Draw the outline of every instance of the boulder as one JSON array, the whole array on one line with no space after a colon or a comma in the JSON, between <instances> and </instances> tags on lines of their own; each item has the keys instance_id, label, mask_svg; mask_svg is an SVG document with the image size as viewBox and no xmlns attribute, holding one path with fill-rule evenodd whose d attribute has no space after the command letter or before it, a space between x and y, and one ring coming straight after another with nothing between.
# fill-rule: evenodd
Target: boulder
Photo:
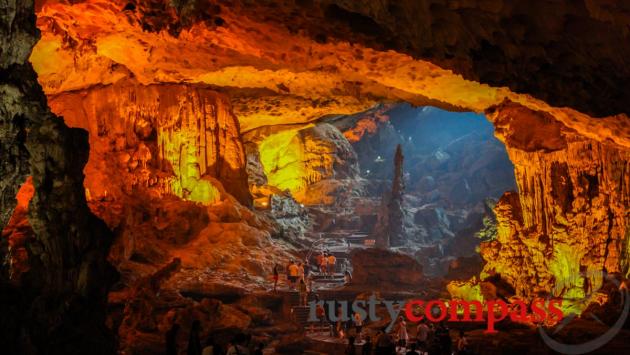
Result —
<instances>
[{"instance_id":1,"label":"boulder","mask_svg":"<svg viewBox=\"0 0 630 355\"><path fill-rule=\"evenodd\" d=\"M412 257L408 255L387 250L373 248L375 249L356 249L351 252L350 256L353 267L353 283L365 285L396 285L403 286L418 285L423 279L422 266Z\"/></svg>"}]
</instances>

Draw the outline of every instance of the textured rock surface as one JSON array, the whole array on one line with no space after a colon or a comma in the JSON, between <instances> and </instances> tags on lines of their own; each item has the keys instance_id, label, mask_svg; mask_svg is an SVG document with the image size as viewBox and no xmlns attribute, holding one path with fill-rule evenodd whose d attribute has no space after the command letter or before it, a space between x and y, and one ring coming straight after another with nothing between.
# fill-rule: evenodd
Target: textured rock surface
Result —
<instances>
[{"instance_id":1,"label":"textured rock surface","mask_svg":"<svg viewBox=\"0 0 630 355\"><path fill-rule=\"evenodd\" d=\"M34 193L34 189L32 179L28 178L22 185L16 196L17 204L9 221L1 232L0 239L4 247L6 242L7 249L2 251L5 255L2 271L4 277L8 277L12 281L19 282L23 273L29 270L29 266L27 244L32 243L33 233L28 217L28 207Z\"/></svg>"},{"instance_id":2,"label":"textured rock surface","mask_svg":"<svg viewBox=\"0 0 630 355\"><path fill-rule=\"evenodd\" d=\"M250 144L257 146L258 156L266 178L267 184L282 191L288 190L299 202L310 205L317 204L332 204L349 195L357 188L358 167L356 154L347 140L338 129L326 122L298 128L275 129L271 128L254 130L247 133L246 138Z\"/></svg>"},{"instance_id":3,"label":"textured rock surface","mask_svg":"<svg viewBox=\"0 0 630 355\"><path fill-rule=\"evenodd\" d=\"M90 213L84 195L82 170L88 155L87 135L82 130L70 129L47 109L45 96L27 59L28 54L36 39L32 1L10 1L4 3L0 18L2 31L0 70L1 101L0 152L2 162L0 200L2 212L0 226L4 227L15 206L17 189L26 179L26 175L31 175L35 191L28 209L28 218L34 237L26 243L30 268L18 282L8 283L4 276L0 280L3 290L0 314L2 318L2 350L8 353L111 353L115 350L113 337L105 326L105 305L107 293L114 274L106 260L111 235L103 222Z\"/></svg>"},{"instance_id":4,"label":"textured rock surface","mask_svg":"<svg viewBox=\"0 0 630 355\"><path fill-rule=\"evenodd\" d=\"M116 198L122 193L131 193L136 186L152 187L163 193L171 193L192 201L211 203L220 200L218 191L207 178L215 178L221 182L227 191L248 206L251 202L245 169L245 154L240 135L239 124L232 112L230 104L226 97L202 86L180 85L154 85L146 86L131 82L120 82L114 85L88 90L57 95L50 99L51 109L65 120L68 125L88 130L93 153L86 169L87 178L85 186L90 191L91 199L103 199L108 193Z\"/></svg>"},{"instance_id":5,"label":"textured rock surface","mask_svg":"<svg viewBox=\"0 0 630 355\"><path fill-rule=\"evenodd\" d=\"M30 59L48 96L98 87L131 78L145 85L171 83L202 83L218 86L231 96L240 124L247 132L266 125L305 123L328 114L351 113L364 110L383 98L480 112L509 99L516 103L495 108L493 119L516 167L519 195L507 195L497 206L500 236L483 250L487 272L497 272L523 294L540 291L580 298L582 290L597 287L598 279L575 277L576 271L602 270L626 272L627 259L628 153L630 146L630 126L626 115L595 119L589 117L629 112L628 9L622 2L570 1L539 2L471 1L454 2L430 1L233 1L210 7L205 1L156 1L90 0L84 1L38 0L39 26L44 35ZM103 224L90 214L85 201L82 170L87 158L87 134L67 127L47 110L44 97L25 58L36 38L31 2L10 0L2 4L1 82L0 174L0 224L4 227L15 207L15 193L30 174L36 191L28 211L36 242L30 245L32 283L19 288L3 283L3 305L13 305L1 313L9 326L1 331L11 341L20 336L36 348L67 333L79 344L57 344L51 352L109 351L111 343L103 327L103 300L108 285L105 258L109 236ZM196 224L166 225L161 237L168 239L184 231L185 243L170 251L181 254L183 265L207 267L220 264L233 273L243 270L255 273L274 260L258 250L241 260L221 260L244 250L268 247L269 236L253 217L227 199L226 205L206 213L209 220L218 222L198 233ZM129 259L166 262L159 243L139 243L127 249ZM142 166L155 156L147 144L127 161ZM142 207L129 227L161 217L157 209L146 212ZM149 125L134 126L134 134L150 138ZM142 266L132 270L151 272L157 265ZM10 352L26 352L9 345L2 347ZM194 178L204 167L190 167ZM210 252L207 244L214 244L219 253ZM474 81L509 88L491 87Z\"/></svg>"},{"instance_id":6,"label":"textured rock surface","mask_svg":"<svg viewBox=\"0 0 630 355\"><path fill-rule=\"evenodd\" d=\"M353 284L365 285L369 285L381 287L385 285L394 286L406 286L417 287L423 279L422 267L416 260L408 255L382 249L356 249L351 252L350 256L353 267Z\"/></svg>"},{"instance_id":7,"label":"textured rock surface","mask_svg":"<svg viewBox=\"0 0 630 355\"><path fill-rule=\"evenodd\" d=\"M310 5L278 1L249 2L244 6L237 1L217 6L204 6L205 2L178 1L180 12L161 1L139 1L134 8L125 8L126 1L88 0L72 4L52 2L44 5L38 13L38 23L44 34L31 59L48 94L113 82L132 75L143 84L162 82L201 82L227 88L237 100L235 110L244 131L270 124L303 123L328 114L351 113L366 109L383 98L461 110L481 111L508 98L533 109L552 113L558 120L586 135L596 132L597 140L611 139L630 146L630 128L626 116L597 121L571 109L554 107L530 96L464 79L459 73L488 82L521 85L534 95L556 99L559 106L565 104L599 116L627 111L617 102L630 102L625 100L627 68L623 34L624 16L613 22L593 19L588 11L562 2L548 8L543 22L536 6L514 6L498 1L488 8L481 2L447 6L425 2L341 2L337 5L327 1ZM601 40L610 46L593 52L603 60L594 60L590 44L580 37L586 32L595 45ZM524 29L504 38L504 29L498 28L502 23L523 23ZM620 131L612 132L601 127L616 125ZM581 88L579 83L589 83L593 88ZM572 18L583 24L573 27ZM601 73L609 78L602 84ZM544 78L532 74L545 72ZM344 34L339 40L332 34ZM455 73L444 67L457 68Z\"/></svg>"},{"instance_id":8,"label":"textured rock surface","mask_svg":"<svg viewBox=\"0 0 630 355\"><path fill-rule=\"evenodd\" d=\"M498 224L498 239L482 245L482 255L487 263L484 269L486 274L498 273L522 295L531 296L539 292L579 299L599 288L602 280L598 271L627 274L627 210L630 203L630 169L630 152L610 142L597 142L580 136L543 113L528 110L511 103L503 103L490 116L497 128L497 136L506 144L510 158L514 164L519 193L505 194L495 208Z\"/></svg>"}]
</instances>

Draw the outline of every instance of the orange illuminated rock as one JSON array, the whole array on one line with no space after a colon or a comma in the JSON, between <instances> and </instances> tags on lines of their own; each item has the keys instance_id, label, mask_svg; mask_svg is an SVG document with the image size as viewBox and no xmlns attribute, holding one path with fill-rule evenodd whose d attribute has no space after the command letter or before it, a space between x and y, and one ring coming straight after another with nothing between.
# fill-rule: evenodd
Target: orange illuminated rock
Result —
<instances>
[{"instance_id":1,"label":"orange illuminated rock","mask_svg":"<svg viewBox=\"0 0 630 355\"><path fill-rule=\"evenodd\" d=\"M92 200L104 199L109 195L115 198L123 193L130 194L136 186L151 187L162 193L171 193L189 200L206 203L212 203L220 200L219 191L207 177L215 178L223 183L227 191L247 205L250 200L244 166L245 156L241 141L238 122L232 113L229 101L223 96L202 86L168 85L156 85L146 86L130 82L120 82L115 85L76 92L57 95L48 100L52 110L64 118L68 125L87 129L90 133L91 155L86 170L85 186Z\"/></svg>"},{"instance_id":2,"label":"orange illuminated rock","mask_svg":"<svg viewBox=\"0 0 630 355\"><path fill-rule=\"evenodd\" d=\"M8 244L7 257L10 279L14 281L19 281L20 275L29 270L28 257L28 253L26 245L33 236L33 232L28 219L28 209L30 201L35 193L31 177L29 177L21 186L16 196L17 204L8 223L2 231L0 237L8 240Z\"/></svg>"},{"instance_id":3,"label":"orange illuminated rock","mask_svg":"<svg viewBox=\"0 0 630 355\"><path fill-rule=\"evenodd\" d=\"M516 6L473 6L476 16L469 16L468 3L420 10L415 2L397 2L397 6L331 5L293 14L290 6L278 6L271 12L256 12L266 4L231 2L213 6L203 2L136 1L132 7L122 0L44 1L38 2L38 26L43 33L30 58L55 112L63 114L70 125L87 128L94 138L85 184L93 201L105 201L140 184L196 201L219 201L216 187L203 177L214 177L243 202L248 199L245 153L238 138L238 125L253 136L267 130L255 143L259 156L251 161L260 174L250 184L266 184L291 193L305 203L332 203L328 196L338 191L337 159L349 159L340 140L309 125L325 116L363 111L382 101L406 101L413 104L488 113L515 166L519 195L506 195L497 206L499 237L482 247L486 273L497 272L523 296L541 292L577 299L601 283L597 277L574 276L581 271L627 272L627 222L630 127L626 114L595 119L570 107L554 107L532 96L477 82L421 58L417 53L439 51L438 63L464 69L468 78L482 77L493 83L525 84L543 91L539 96L576 107L596 96L603 100L593 112L620 112L626 92L612 96L614 86L592 74L604 70L606 78L625 77L625 47L603 52L603 58L612 58L617 72L595 59L601 51L592 51L590 41L578 42L575 32L563 40L569 21L540 21L541 29L529 33ZM577 14L583 21L625 22L591 3L584 14ZM211 236L224 235L238 245L237 233L250 233L246 227L213 227L203 232ZM375 120L367 120L344 132L347 139L355 140L374 129ZM389 19L422 14L418 29ZM497 25L512 24L508 36L495 36ZM571 6L551 9L573 19L576 15ZM608 28L603 23L591 33L578 32L590 39ZM327 35L341 29L349 31L347 40ZM538 69L547 71L551 85L542 80ZM578 73L548 71L559 66ZM406 34L404 39L392 35L391 28ZM619 43L626 43L625 35L614 34ZM575 51L577 41L588 56ZM576 79L593 79L585 87ZM601 108L612 101L616 110ZM376 37L383 43L365 44ZM559 53L545 49L552 43ZM386 11L400 13L390 18ZM198 85L212 85L212 91Z\"/></svg>"},{"instance_id":4,"label":"orange illuminated rock","mask_svg":"<svg viewBox=\"0 0 630 355\"><path fill-rule=\"evenodd\" d=\"M385 105L369 113L362 117L351 127L343 132L344 136L352 143L358 142L366 134L374 134L378 130L379 126L378 124L389 120L389 117L384 113L391 107Z\"/></svg>"},{"instance_id":5,"label":"orange illuminated rock","mask_svg":"<svg viewBox=\"0 0 630 355\"><path fill-rule=\"evenodd\" d=\"M628 244L623 242L628 229L627 210L630 203L630 151L611 142L598 142L580 135L543 113L530 110L514 103L505 103L495 108L490 117L496 127L496 134L506 145L510 159L514 164L519 193L506 193L495 207L498 225L497 240L482 244L481 254L486 262L482 276L497 273L514 287L518 295L530 297L540 293L567 298L563 308L581 311L597 296L596 292L602 284L602 271L613 273L627 273Z\"/></svg>"},{"instance_id":6,"label":"orange illuminated rock","mask_svg":"<svg viewBox=\"0 0 630 355\"><path fill-rule=\"evenodd\" d=\"M143 3L135 10L125 10L126 1L87 0L73 4L51 2L44 4L38 14L38 26L42 32L42 38L34 49L31 60L47 95L103 84L109 84L130 76L145 84L169 82L203 83L229 88L235 98L234 109L244 132L264 125L309 122L328 114L347 114L365 110L381 99L402 100L418 105L431 105L444 108L480 112L508 98L531 109L550 113L557 120L583 134L599 141L610 139L630 148L630 126L624 123L627 117L614 117L604 120L591 120L589 116L567 108L556 108L530 96L464 79L461 75L399 52L378 50L342 41L319 41L271 21L259 22L243 14L246 10L220 6L220 25L210 21L193 21L196 16L211 8L202 6L189 22L177 18L176 10L168 6L151 6ZM216 19L215 13L205 14Z\"/></svg>"},{"instance_id":7,"label":"orange illuminated rock","mask_svg":"<svg viewBox=\"0 0 630 355\"><path fill-rule=\"evenodd\" d=\"M267 184L282 191L288 190L298 201L307 204L333 204L342 189L352 190L352 185L357 185L358 166L356 154L344 136L332 125L323 123L315 125L308 125L298 128L267 130L261 129L253 131L247 134L246 138L256 144L259 158L267 180Z\"/></svg>"}]
</instances>

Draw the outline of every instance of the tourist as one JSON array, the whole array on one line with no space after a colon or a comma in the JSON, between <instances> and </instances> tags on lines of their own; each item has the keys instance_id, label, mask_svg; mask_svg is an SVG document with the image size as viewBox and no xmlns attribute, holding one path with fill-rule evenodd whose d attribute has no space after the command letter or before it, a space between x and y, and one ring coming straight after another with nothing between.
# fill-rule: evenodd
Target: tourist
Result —
<instances>
[{"instance_id":1,"label":"tourist","mask_svg":"<svg viewBox=\"0 0 630 355\"><path fill-rule=\"evenodd\" d=\"M355 312L353 316L353 319L355 327L356 335L359 340L361 339L361 333L363 325L363 320L361 316L358 312Z\"/></svg>"},{"instance_id":2,"label":"tourist","mask_svg":"<svg viewBox=\"0 0 630 355\"><path fill-rule=\"evenodd\" d=\"M409 337L408 338L407 326L406 322L402 316L399 318L398 337L398 346L402 348L406 348Z\"/></svg>"},{"instance_id":3,"label":"tourist","mask_svg":"<svg viewBox=\"0 0 630 355\"><path fill-rule=\"evenodd\" d=\"M288 276L290 287L291 289L295 289L299 273L299 267L292 261L289 266L289 276Z\"/></svg>"},{"instance_id":4,"label":"tourist","mask_svg":"<svg viewBox=\"0 0 630 355\"><path fill-rule=\"evenodd\" d=\"M415 343L411 343L413 344L410 344L410 348L409 351L406 352L405 355L418 355L422 354L418 351L417 350L417 345Z\"/></svg>"},{"instance_id":5,"label":"tourist","mask_svg":"<svg viewBox=\"0 0 630 355\"><path fill-rule=\"evenodd\" d=\"M457 344L457 354L460 355L464 355L469 353L468 350L468 341L463 330L460 330L459 334L459 338Z\"/></svg>"},{"instance_id":6,"label":"tourist","mask_svg":"<svg viewBox=\"0 0 630 355\"><path fill-rule=\"evenodd\" d=\"M391 336L386 332L386 328L383 328L378 337L376 343L375 355L392 355L396 353L395 348L395 344Z\"/></svg>"},{"instance_id":7,"label":"tourist","mask_svg":"<svg viewBox=\"0 0 630 355\"><path fill-rule=\"evenodd\" d=\"M166 332L165 336L166 344L166 354L169 355L176 355L178 354L177 345L177 336L180 328L179 324L175 323L171 326L171 328Z\"/></svg>"},{"instance_id":8,"label":"tourist","mask_svg":"<svg viewBox=\"0 0 630 355\"><path fill-rule=\"evenodd\" d=\"M348 346L347 346L345 351L345 355L356 355L355 340L355 338L351 336L348 339Z\"/></svg>"},{"instance_id":9,"label":"tourist","mask_svg":"<svg viewBox=\"0 0 630 355\"><path fill-rule=\"evenodd\" d=\"M337 335L341 338L343 338L344 334L343 327L343 319L342 321L343 315L343 309L341 305L340 304L337 308L336 314L337 318L336 325L336 331Z\"/></svg>"},{"instance_id":10,"label":"tourist","mask_svg":"<svg viewBox=\"0 0 630 355\"><path fill-rule=\"evenodd\" d=\"M328 257L328 271L330 274L334 274L336 270L336 257L332 254L331 253Z\"/></svg>"},{"instance_id":11,"label":"tourist","mask_svg":"<svg viewBox=\"0 0 630 355\"><path fill-rule=\"evenodd\" d=\"M344 284L346 285L350 284L352 280L352 276L350 272L347 269L344 274Z\"/></svg>"},{"instance_id":12,"label":"tourist","mask_svg":"<svg viewBox=\"0 0 630 355\"><path fill-rule=\"evenodd\" d=\"M305 273L304 266L301 262L297 264L298 268L298 279L304 281L305 277Z\"/></svg>"},{"instance_id":13,"label":"tourist","mask_svg":"<svg viewBox=\"0 0 630 355\"><path fill-rule=\"evenodd\" d=\"M303 268L304 278L307 279L310 275L311 270L311 266L308 260L309 259L305 260L304 266Z\"/></svg>"},{"instance_id":14,"label":"tourist","mask_svg":"<svg viewBox=\"0 0 630 355\"><path fill-rule=\"evenodd\" d=\"M426 323L424 319L418 324L417 329L417 333L416 338L418 346L418 349L422 351L426 351L427 349L427 342L430 330Z\"/></svg>"},{"instance_id":15,"label":"tourist","mask_svg":"<svg viewBox=\"0 0 630 355\"><path fill-rule=\"evenodd\" d=\"M217 352L219 351L215 352L215 347L214 340L212 337L208 337L206 340L205 345L203 349L201 354L204 355L215 355L215 353L219 353Z\"/></svg>"},{"instance_id":16,"label":"tourist","mask_svg":"<svg viewBox=\"0 0 630 355\"><path fill-rule=\"evenodd\" d=\"M263 355L264 344L263 343L259 343L255 349L253 354L256 355Z\"/></svg>"},{"instance_id":17,"label":"tourist","mask_svg":"<svg viewBox=\"0 0 630 355\"><path fill-rule=\"evenodd\" d=\"M274 288L274 292L276 292L279 279L279 269L278 271L279 265L276 263L273 268L273 272Z\"/></svg>"},{"instance_id":18,"label":"tourist","mask_svg":"<svg viewBox=\"0 0 630 355\"><path fill-rule=\"evenodd\" d=\"M290 288L291 286L291 279L290 275L291 271L290 272L292 264L294 263L293 260L290 260L286 267L286 273L287 283Z\"/></svg>"},{"instance_id":19,"label":"tourist","mask_svg":"<svg viewBox=\"0 0 630 355\"><path fill-rule=\"evenodd\" d=\"M238 333L233 339L227 352L227 355L249 355L249 350L247 347L243 346L244 340L245 342L246 337L243 333Z\"/></svg>"},{"instance_id":20,"label":"tourist","mask_svg":"<svg viewBox=\"0 0 630 355\"><path fill-rule=\"evenodd\" d=\"M319 303L317 303L316 308L316 316L320 323L320 328L324 328L326 321L326 312L323 306Z\"/></svg>"},{"instance_id":21,"label":"tourist","mask_svg":"<svg viewBox=\"0 0 630 355\"><path fill-rule=\"evenodd\" d=\"M444 323L440 323L437 328L435 332L435 336L437 343L438 343L442 353L451 354L452 350L452 342L450 336L448 327Z\"/></svg>"},{"instance_id":22,"label":"tourist","mask_svg":"<svg viewBox=\"0 0 630 355\"><path fill-rule=\"evenodd\" d=\"M322 266L324 257L323 253L321 253L316 256L316 267L318 268L318 272L321 273L323 273Z\"/></svg>"},{"instance_id":23,"label":"tourist","mask_svg":"<svg viewBox=\"0 0 630 355\"><path fill-rule=\"evenodd\" d=\"M372 355L372 347L371 336L368 335L365 340L365 342L362 347L362 355Z\"/></svg>"},{"instance_id":24,"label":"tourist","mask_svg":"<svg viewBox=\"0 0 630 355\"><path fill-rule=\"evenodd\" d=\"M328 260L328 256L326 252L323 252L322 255L320 266L320 270L323 275L327 275L328 270L327 269Z\"/></svg>"},{"instance_id":25,"label":"tourist","mask_svg":"<svg viewBox=\"0 0 630 355\"><path fill-rule=\"evenodd\" d=\"M303 278L299 278L299 289L300 305L302 306L306 306L307 302L308 295L307 288L306 284Z\"/></svg>"},{"instance_id":26,"label":"tourist","mask_svg":"<svg viewBox=\"0 0 630 355\"><path fill-rule=\"evenodd\" d=\"M201 351L202 351L200 339L201 324L199 320L194 320L191 327L187 351L187 355L201 355Z\"/></svg>"}]
</instances>

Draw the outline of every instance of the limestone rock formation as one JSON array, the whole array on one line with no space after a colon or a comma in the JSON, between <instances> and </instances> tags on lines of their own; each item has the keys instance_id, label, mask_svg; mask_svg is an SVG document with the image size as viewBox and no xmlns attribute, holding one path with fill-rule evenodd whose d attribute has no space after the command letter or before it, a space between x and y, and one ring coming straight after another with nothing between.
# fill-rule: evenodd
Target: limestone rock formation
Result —
<instances>
[{"instance_id":1,"label":"limestone rock formation","mask_svg":"<svg viewBox=\"0 0 630 355\"><path fill-rule=\"evenodd\" d=\"M3 276L15 282L19 282L23 273L29 270L29 257L27 247L32 241L33 235L33 231L28 220L28 206L34 194L33 180L29 177L20 188L16 196L17 204L10 219L0 235L0 241L3 245L7 244L2 270Z\"/></svg>"},{"instance_id":2,"label":"limestone rock formation","mask_svg":"<svg viewBox=\"0 0 630 355\"><path fill-rule=\"evenodd\" d=\"M326 122L298 128L275 129L267 128L248 132L245 137L249 144L257 145L258 154L268 185L283 191L287 190L300 202L307 205L322 204L332 204L338 201L343 201L345 196L350 196L355 190L360 188L358 179L358 167L356 154L347 140L338 129ZM254 169L253 174L259 174Z\"/></svg>"},{"instance_id":3,"label":"limestone rock formation","mask_svg":"<svg viewBox=\"0 0 630 355\"><path fill-rule=\"evenodd\" d=\"M114 273L106 259L112 236L105 224L91 213L87 206L83 186L83 168L87 160L88 151L87 136L83 131L69 128L46 107L46 99L27 57L37 37L33 1L9 1L3 5L3 11L0 17L1 36L0 47L0 112L0 158L1 162L0 205L2 213L0 229L3 229L14 210L19 185L25 182L30 174L35 191L28 207L28 220L33 232L33 238L25 243L29 258L29 270L15 283L8 282L4 275L0 278L2 297L0 314L2 327L1 348L8 353L91 353L108 354L115 351L114 338L105 326L106 301L108 290L113 281Z\"/></svg>"},{"instance_id":4,"label":"limestone rock formation","mask_svg":"<svg viewBox=\"0 0 630 355\"><path fill-rule=\"evenodd\" d=\"M404 226L405 222L405 212L403 208L404 181L403 178L403 157L401 145L397 145L394 156L394 169L391 190L385 192L382 198L380 207L378 213L378 220L373 232L374 238L376 241L376 245L382 248L403 246L406 242Z\"/></svg>"},{"instance_id":5,"label":"limestone rock formation","mask_svg":"<svg viewBox=\"0 0 630 355\"><path fill-rule=\"evenodd\" d=\"M453 110L488 111L515 165L519 193L506 194L497 205L498 237L483 246L484 273L498 275L520 295L546 293L578 299L601 284L595 273L603 271L627 273L630 126L627 115L630 111L628 5L620 1L544 1L534 6L529 2L412 0L355 1L345 0L302 1L102 0L29 0L5 0L0 19L0 223L2 230L15 210L17 189L31 175L35 191L27 212L34 242L26 244L30 269L17 285L1 278L3 349L10 353L28 353L43 349L52 353L114 352L113 339L104 326L105 300L112 278L106 258L112 237L105 224L91 213L85 200L110 225L122 226L115 245L122 268L124 282L153 273L173 257L180 257L184 268L166 283L164 308L181 306L182 296L173 295L173 289L211 278L246 280L260 283L266 267L288 255L272 239L272 223L229 197L232 193L247 205L248 193L244 151L237 137L236 121L246 133L287 125L260 155L268 184L292 188L310 198L305 185L316 190L310 203L327 202L325 195L338 187L326 183L335 170L335 155L350 161L337 135L312 129L307 136L297 132L324 116L360 112L382 101L403 101ZM119 102L105 110L120 119L98 123L101 117L93 112L87 128L94 138L123 133L104 144L88 145L88 133L68 127L47 108L45 92L51 102L72 95L79 101L130 83L135 87L113 96ZM133 207L127 228L122 221L124 203L112 203L120 193L103 186L126 186L106 177L127 181L144 200ZM187 323L198 314L227 316L235 309L209 302L184 309L178 316ZM304 152L306 159L286 155L293 177L285 179L283 164L269 164L265 154L271 150L271 162L280 160L276 150ZM215 206L196 206L193 202L163 198L166 191L187 198L218 196ZM86 168L87 186L83 186L83 169L89 153L103 165L93 168L107 173L91 186L92 164ZM156 234L150 243L132 239L129 231L138 226ZM42 37L29 58L38 75L26 60L37 38L35 15ZM411 274L399 275L408 282L420 280L417 265ZM409 260L373 257L402 267ZM161 331L173 321L162 314L157 330ZM95 107L110 103L106 96L89 105ZM233 146L228 155L221 155L221 146ZM67 120L85 113L67 111ZM160 336L155 332L142 335L154 340ZM226 324L245 326L230 318ZM359 270L358 279L371 280ZM160 106L172 113L161 116ZM290 144L301 149L284 149Z\"/></svg>"},{"instance_id":6,"label":"limestone rock formation","mask_svg":"<svg viewBox=\"0 0 630 355\"><path fill-rule=\"evenodd\" d=\"M386 286L405 287L418 287L423 278L422 267L415 259L408 255L383 249L356 249L351 252L350 256L353 267L353 284L375 286L382 287Z\"/></svg>"},{"instance_id":7,"label":"limestone rock formation","mask_svg":"<svg viewBox=\"0 0 630 355\"><path fill-rule=\"evenodd\" d=\"M203 86L177 85L152 85L146 86L130 81L94 89L57 95L51 98L50 105L53 111L64 118L68 125L89 130L92 149L91 159L88 163L86 185L92 199L101 199L110 194L116 198L123 193L130 194L135 186L153 187L163 193L172 193L183 198L198 202L211 203L220 200L218 190L207 178L214 178L220 181L228 192L247 206L251 203L245 168L245 153L241 139L238 121L232 113L230 103L226 97Z\"/></svg>"},{"instance_id":8,"label":"limestone rock formation","mask_svg":"<svg viewBox=\"0 0 630 355\"><path fill-rule=\"evenodd\" d=\"M628 227L625 215L630 202L629 176L630 156L628 150L611 142L598 142L581 136L542 113L525 109L515 104L507 102L495 108L490 116L497 128L497 136L506 144L510 158L514 163L519 193L510 193L503 196L495 208L498 236L496 240L483 244L481 253L486 263L484 270L486 274L497 273L514 287L519 295L528 296L543 293L579 300L601 287L601 271L627 274L627 245L624 241Z\"/></svg>"}]
</instances>

